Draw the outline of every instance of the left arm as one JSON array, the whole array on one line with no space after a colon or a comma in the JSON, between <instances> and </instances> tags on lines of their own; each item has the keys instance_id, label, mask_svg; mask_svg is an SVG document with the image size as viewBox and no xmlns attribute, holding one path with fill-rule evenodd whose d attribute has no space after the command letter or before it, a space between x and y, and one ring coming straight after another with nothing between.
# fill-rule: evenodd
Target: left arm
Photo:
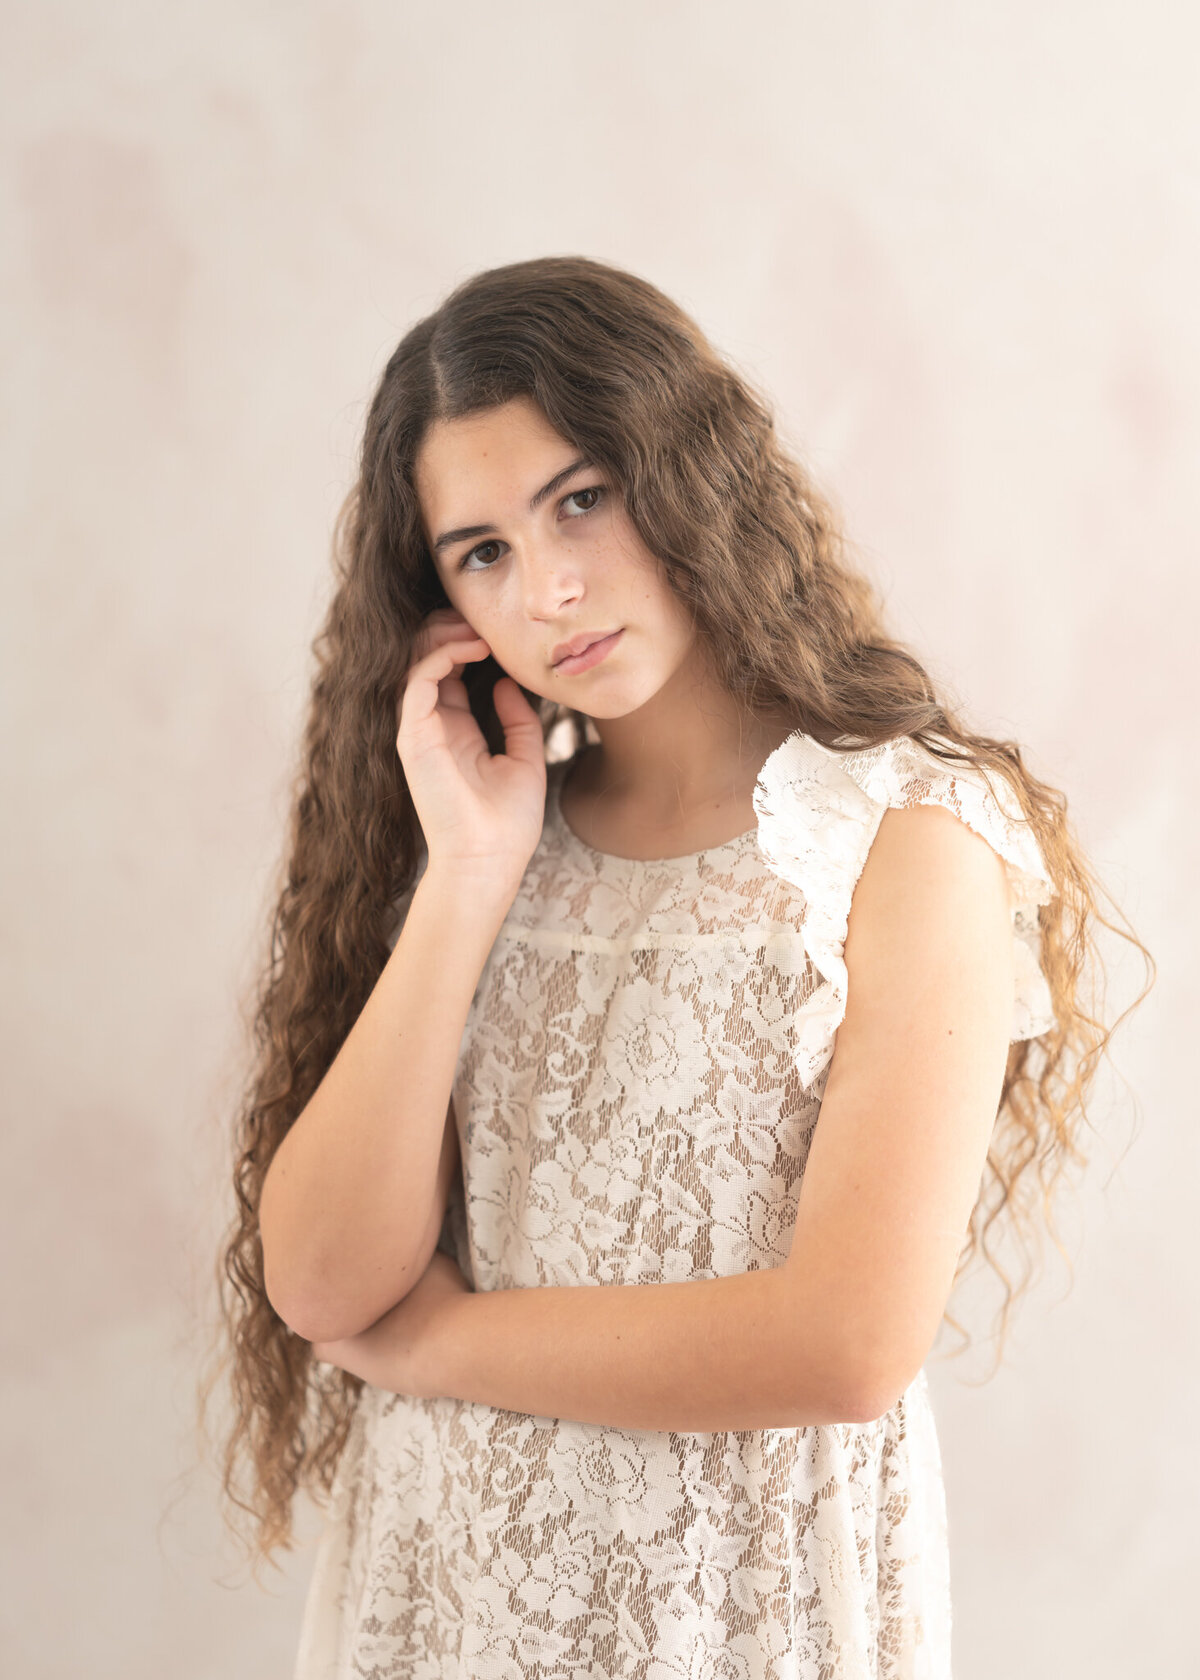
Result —
<instances>
[{"instance_id":1,"label":"left arm","mask_svg":"<svg viewBox=\"0 0 1200 1680\"><path fill-rule=\"evenodd\" d=\"M791 1250L781 1266L716 1278L648 1285L562 1286L472 1292L447 1280L452 1265L443 1255L403 1301L361 1336L317 1347L317 1355L396 1392L448 1396L525 1413L635 1429L717 1431L870 1420L890 1408L919 1371L943 1316L985 1162L1006 1066L1013 995L1011 909L1003 863L987 842L941 806L887 810L854 892L846 940L847 1000L802 1183Z\"/></svg>"},{"instance_id":2,"label":"left arm","mask_svg":"<svg viewBox=\"0 0 1200 1680\"><path fill-rule=\"evenodd\" d=\"M860 1401L835 1389L837 1360L820 1352L829 1312L813 1318L808 1336L796 1318L801 1305L786 1266L714 1278L672 1283L516 1288L471 1292L450 1257L441 1253L407 1297L366 1332L339 1342L313 1345L315 1354L379 1387L409 1394L448 1396L531 1414L636 1429L705 1431L781 1427L859 1418ZM796 1353L801 1344L807 1352L799 1369Z\"/></svg>"}]
</instances>

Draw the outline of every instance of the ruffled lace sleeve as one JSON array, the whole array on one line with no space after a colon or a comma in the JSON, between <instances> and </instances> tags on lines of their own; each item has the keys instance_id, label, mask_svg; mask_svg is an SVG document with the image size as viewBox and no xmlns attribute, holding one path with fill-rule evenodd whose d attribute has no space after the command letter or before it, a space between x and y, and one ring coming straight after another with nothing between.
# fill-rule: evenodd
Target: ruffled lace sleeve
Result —
<instances>
[{"instance_id":1,"label":"ruffled lace sleeve","mask_svg":"<svg viewBox=\"0 0 1200 1680\"><path fill-rule=\"evenodd\" d=\"M984 838L1005 861L1012 890L1015 979L1011 1040L1037 1037L1055 1025L1051 995L1039 962L1038 906L1050 901L1056 893L1036 840L1010 786L981 767L946 764L912 737L898 737L868 749L840 752L796 731L766 759L753 794L760 850L771 868L805 895L802 942L822 982L803 1009L796 1042L796 1060L804 1084L809 1086L831 1061L834 1037L846 1009L847 973L843 953L852 894L886 809L933 802L945 806Z\"/></svg>"}]
</instances>

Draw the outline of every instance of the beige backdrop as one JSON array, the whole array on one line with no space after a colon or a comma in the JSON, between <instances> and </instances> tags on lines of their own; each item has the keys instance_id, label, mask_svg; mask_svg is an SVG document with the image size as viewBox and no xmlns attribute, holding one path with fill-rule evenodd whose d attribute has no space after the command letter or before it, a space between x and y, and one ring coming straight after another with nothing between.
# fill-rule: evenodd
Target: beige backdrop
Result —
<instances>
[{"instance_id":1,"label":"beige backdrop","mask_svg":"<svg viewBox=\"0 0 1200 1680\"><path fill-rule=\"evenodd\" d=\"M976 1387L989 1359L949 1362L946 1333L929 1364L947 1467L959 1680L1098 1680L1191 1673L1195 1515L1197 1113L1190 1067L1196 1009L1197 446L1200 436L1200 134L1195 7L1011 0L1009 4L565 4L8 0L0 110L3 138L5 968L4 1654L20 1680L287 1680L313 1553L299 1549L264 1593L221 1539L211 1472L196 1466L190 1427L217 1234L228 1213L226 1140L244 1045L239 1007L253 976L310 673L309 646L329 590L328 539L373 383L403 330L474 269L537 254L581 252L635 268L675 295L778 401L783 426L832 488L904 634L980 726L1016 736L1036 773L1068 790L1077 834L1160 965L1158 987L1118 1036L1083 1138L1095 1164L1061 1208L1076 1284L1052 1249L999 1377ZM1142 969L1112 937L1110 1018L1138 992ZM997 1293L962 1298L975 1335L986 1336Z\"/></svg>"}]
</instances>

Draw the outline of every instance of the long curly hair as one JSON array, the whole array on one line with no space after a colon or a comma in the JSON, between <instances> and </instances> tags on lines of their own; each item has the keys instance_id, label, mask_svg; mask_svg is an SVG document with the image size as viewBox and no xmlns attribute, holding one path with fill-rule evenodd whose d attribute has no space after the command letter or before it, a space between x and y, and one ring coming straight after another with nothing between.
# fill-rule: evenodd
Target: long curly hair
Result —
<instances>
[{"instance_id":1,"label":"long curly hair","mask_svg":"<svg viewBox=\"0 0 1200 1680\"><path fill-rule=\"evenodd\" d=\"M1145 945L1098 912L1099 886L1070 828L1064 794L1033 776L1015 742L971 732L913 654L885 632L880 599L853 564L832 504L778 437L769 404L680 308L643 278L583 257L547 257L494 268L467 280L406 334L387 364L367 414L359 475L337 519L334 592L314 647L316 670L260 981L251 1006L253 1050L234 1135L234 1216L218 1265L220 1362L200 1393L201 1428L218 1378L229 1373L231 1409L219 1463L230 1528L251 1518L247 1547L255 1565L292 1545L296 1489L327 1496L363 1383L356 1376L313 1362L310 1345L282 1322L266 1295L258 1213L263 1180L282 1139L308 1103L370 995L388 958L400 899L413 884L424 842L396 747L396 697L424 616L447 601L423 537L413 463L429 424L529 396L558 433L609 475L641 537L684 603L724 685L748 710L786 708L798 728L829 748L865 747L907 734L950 762L980 763L1010 782L1038 842L1058 893L1039 913L1042 967L1054 1002L1054 1029L1010 1046L998 1115L956 1280L978 1249L1005 1283L1001 1338L1017 1291L989 1246L989 1229L1003 1211L1022 1229L1036 1200L1053 1235L1051 1193L1069 1163L1087 1164L1077 1141L1098 1059L1120 1019L1107 1028L1080 991L1099 971L1096 924L1128 937L1155 969ZM490 698L500 668L491 657L463 669L473 712L493 753L505 740ZM586 715L523 689L549 737L591 741Z\"/></svg>"}]
</instances>

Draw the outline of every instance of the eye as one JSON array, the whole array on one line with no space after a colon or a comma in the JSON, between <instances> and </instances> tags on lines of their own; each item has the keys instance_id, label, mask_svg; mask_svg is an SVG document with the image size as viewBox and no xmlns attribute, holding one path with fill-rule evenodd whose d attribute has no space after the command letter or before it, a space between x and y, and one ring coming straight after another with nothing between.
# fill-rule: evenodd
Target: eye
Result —
<instances>
[{"instance_id":1,"label":"eye","mask_svg":"<svg viewBox=\"0 0 1200 1680\"><path fill-rule=\"evenodd\" d=\"M457 567L459 571L480 569L474 567L468 568L468 562L475 556L488 549L499 549L502 545L493 539L489 540L476 546L465 555ZM482 569L491 569L485 565Z\"/></svg>"},{"instance_id":2,"label":"eye","mask_svg":"<svg viewBox=\"0 0 1200 1680\"><path fill-rule=\"evenodd\" d=\"M591 486L568 494L560 505L564 508L567 502L577 501L581 498L593 498L593 500L570 517L579 517L594 510L604 495L604 489L600 486Z\"/></svg>"}]
</instances>

